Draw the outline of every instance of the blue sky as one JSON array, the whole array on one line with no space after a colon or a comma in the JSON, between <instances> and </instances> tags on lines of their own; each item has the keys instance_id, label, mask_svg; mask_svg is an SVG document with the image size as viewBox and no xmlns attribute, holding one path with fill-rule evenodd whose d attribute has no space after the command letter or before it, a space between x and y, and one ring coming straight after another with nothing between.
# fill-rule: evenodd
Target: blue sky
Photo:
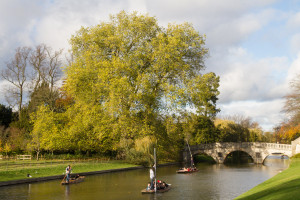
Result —
<instances>
[{"instance_id":1,"label":"blue sky","mask_svg":"<svg viewBox=\"0 0 300 200\"><path fill-rule=\"evenodd\" d=\"M44 43L56 50L63 48L66 54L69 48L68 39L82 26L91 26L107 20L110 14L115 14L123 10L130 12L137 11L142 14L147 13L151 16L155 16L161 26L165 26L169 23L191 22L200 34L206 34L206 46L210 49L209 57L206 61L206 71L212 71L221 77L218 107L222 110L220 115L242 115L251 118L259 123L267 132L284 120L286 116L281 112L284 104L284 96L290 92L289 82L300 74L300 1L290 0L190 0L89 0L82 1L76 0L1 0L0 5L0 70L4 68L6 63L13 55L16 48L20 46L33 46ZM5 103L3 90L7 83L0 77L0 103Z\"/></svg>"}]
</instances>

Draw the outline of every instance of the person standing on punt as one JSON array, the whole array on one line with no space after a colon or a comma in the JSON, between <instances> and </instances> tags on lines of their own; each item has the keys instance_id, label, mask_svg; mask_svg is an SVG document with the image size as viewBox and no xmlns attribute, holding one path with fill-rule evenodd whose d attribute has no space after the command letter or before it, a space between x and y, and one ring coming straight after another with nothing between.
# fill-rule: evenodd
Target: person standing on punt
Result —
<instances>
[{"instance_id":1,"label":"person standing on punt","mask_svg":"<svg viewBox=\"0 0 300 200\"><path fill-rule=\"evenodd\" d=\"M155 189L154 188L154 179L155 177L154 172L152 166L150 169L150 178L151 190Z\"/></svg>"},{"instance_id":2,"label":"person standing on punt","mask_svg":"<svg viewBox=\"0 0 300 200\"><path fill-rule=\"evenodd\" d=\"M70 165L68 165L68 167L66 169L66 181L68 184L70 177L71 171L72 169Z\"/></svg>"}]
</instances>

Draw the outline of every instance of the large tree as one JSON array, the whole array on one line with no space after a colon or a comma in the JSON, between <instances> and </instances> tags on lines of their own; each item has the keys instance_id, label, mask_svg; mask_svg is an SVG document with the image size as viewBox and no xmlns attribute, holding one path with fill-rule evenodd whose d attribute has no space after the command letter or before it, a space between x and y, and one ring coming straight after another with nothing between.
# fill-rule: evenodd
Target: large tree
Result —
<instances>
[{"instance_id":1,"label":"large tree","mask_svg":"<svg viewBox=\"0 0 300 200\"><path fill-rule=\"evenodd\" d=\"M83 28L72 37L71 41L74 58L74 63L66 68L67 77L66 84L67 91L78 101L83 101L87 103L100 103L113 115L117 116L124 113L155 112L177 111L192 105L197 112L215 112L214 105L206 105L210 101L214 102L218 93L217 89L218 77L211 75L203 75L200 71L204 69L204 61L208 51L204 46L206 40L190 24L186 23L178 25L171 24L166 28L160 27L154 17L121 12L111 17L109 22L105 22L93 27ZM210 87L214 89L207 92L203 90Z\"/></svg>"},{"instance_id":2,"label":"large tree","mask_svg":"<svg viewBox=\"0 0 300 200\"><path fill-rule=\"evenodd\" d=\"M79 147L84 150L131 152L131 155L146 155L144 146L151 147L155 143L160 148L168 144L175 138L176 142L183 138L179 130L181 128L177 121L178 115L195 113L209 117L214 117L217 112L216 103L218 94L219 78L213 73L203 74L204 62L209 50L205 47L205 36L200 35L190 23L178 24L169 24L167 28L160 27L155 18L135 13L129 14L124 11L110 17L109 22L103 22L98 25L80 29L70 40L72 47L72 62L65 68L66 78L64 86L67 96L72 97L73 103L66 108L64 122L58 124L65 124L64 132L74 146L70 143L70 148ZM46 111L43 115L48 115Z\"/></svg>"}]
</instances>

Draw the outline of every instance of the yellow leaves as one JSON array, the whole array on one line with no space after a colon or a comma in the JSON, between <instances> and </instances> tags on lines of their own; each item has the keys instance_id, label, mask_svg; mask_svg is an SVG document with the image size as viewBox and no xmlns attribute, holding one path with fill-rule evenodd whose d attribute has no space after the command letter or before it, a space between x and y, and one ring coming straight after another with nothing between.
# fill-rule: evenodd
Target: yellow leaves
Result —
<instances>
[{"instance_id":1,"label":"yellow leaves","mask_svg":"<svg viewBox=\"0 0 300 200\"><path fill-rule=\"evenodd\" d=\"M4 151L3 150L1 138L0 140L0 152Z\"/></svg>"},{"instance_id":2,"label":"yellow leaves","mask_svg":"<svg viewBox=\"0 0 300 200\"><path fill-rule=\"evenodd\" d=\"M112 15L109 20L93 27L81 28L71 39L72 50L75 58L73 63L66 68L66 82L65 87L68 94L74 98L74 104L70 105L65 113L53 113L45 107L40 109L33 119L35 124L33 134L44 148L87 149L92 149L96 148L110 150L115 149L116 145L121 137L137 139L141 136L156 135L158 129L155 125L159 120L158 116L161 114L168 115L167 109L170 108L170 112L183 107L187 104L203 105L205 100L216 94L217 84L211 80L218 80L215 76L204 76L200 78L198 76L203 68L203 59L208 50L204 46L205 40L189 23L169 25L167 29L159 26L155 18L135 13L129 14L123 11L116 15ZM138 148L144 148L146 144L150 144L150 139L146 137L144 142L143 138L137 141ZM211 95L209 90L213 90Z\"/></svg>"},{"instance_id":3,"label":"yellow leaves","mask_svg":"<svg viewBox=\"0 0 300 200\"><path fill-rule=\"evenodd\" d=\"M140 139L137 139L135 142L135 150L139 151L137 152L147 153L149 154L151 150L152 150L155 143L155 139L154 138L150 136L147 136Z\"/></svg>"},{"instance_id":4,"label":"yellow leaves","mask_svg":"<svg viewBox=\"0 0 300 200\"><path fill-rule=\"evenodd\" d=\"M280 128L277 134L277 135L281 141L282 142L289 142L295 139L300 136L300 124L296 125L294 125L290 123L283 123Z\"/></svg>"},{"instance_id":5,"label":"yellow leaves","mask_svg":"<svg viewBox=\"0 0 300 200\"><path fill-rule=\"evenodd\" d=\"M220 126L220 128L226 128L230 126L228 125L232 125L236 123L235 122L231 120L227 120L219 119L218 118L214 120L214 123L216 127Z\"/></svg>"},{"instance_id":6,"label":"yellow leaves","mask_svg":"<svg viewBox=\"0 0 300 200\"><path fill-rule=\"evenodd\" d=\"M2 148L2 142L0 139L0 153L2 153L2 152L6 154L6 155L12 151L12 147L9 145L11 144L5 143Z\"/></svg>"},{"instance_id":7,"label":"yellow leaves","mask_svg":"<svg viewBox=\"0 0 300 200\"><path fill-rule=\"evenodd\" d=\"M286 138L290 140L296 139L295 138L296 135L300 135L300 125L291 127L287 130L286 130L284 135L285 137Z\"/></svg>"},{"instance_id":8,"label":"yellow leaves","mask_svg":"<svg viewBox=\"0 0 300 200\"><path fill-rule=\"evenodd\" d=\"M75 52L76 58L74 64L66 69L68 75L66 83L66 87L75 100L88 103L93 103L101 102L104 107L114 115L133 109L134 110L138 107L143 109L150 104L157 106L156 102L161 101L164 95L171 100L175 107L186 104L187 89L183 89L187 80L193 80L194 74L199 72L203 67L202 62L203 55L207 53L204 47L204 40L194 28L189 23L169 25L167 29L159 27L155 18L134 13L130 14L123 11L116 15L112 15L109 22L103 23L96 26L80 30L76 35L72 37L71 43Z\"/></svg>"}]
</instances>

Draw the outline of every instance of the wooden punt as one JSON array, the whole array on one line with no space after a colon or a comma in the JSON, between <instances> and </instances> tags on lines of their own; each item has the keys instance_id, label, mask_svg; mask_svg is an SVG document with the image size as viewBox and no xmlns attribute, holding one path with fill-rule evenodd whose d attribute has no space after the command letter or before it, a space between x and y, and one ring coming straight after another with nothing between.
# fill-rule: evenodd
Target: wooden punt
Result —
<instances>
[{"instance_id":1,"label":"wooden punt","mask_svg":"<svg viewBox=\"0 0 300 200\"><path fill-rule=\"evenodd\" d=\"M169 186L164 189L161 189L157 190L156 193L161 193L169 191L171 189L171 185L169 184L167 185ZM145 194L151 194L155 193L155 191L156 190L150 190L144 189L140 191L142 192L140 193Z\"/></svg>"},{"instance_id":2,"label":"wooden punt","mask_svg":"<svg viewBox=\"0 0 300 200\"><path fill-rule=\"evenodd\" d=\"M70 182L63 182L60 184L64 185L73 184L79 183L84 181L85 177L86 176L80 176L77 178L72 178L68 181Z\"/></svg>"},{"instance_id":3,"label":"wooden punt","mask_svg":"<svg viewBox=\"0 0 300 200\"><path fill-rule=\"evenodd\" d=\"M198 171L198 169L188 170L190 171L181 169L176 171L178 173L183 173L184 174L189 173L193 173Z\"/></svg>"}]
</instances>

